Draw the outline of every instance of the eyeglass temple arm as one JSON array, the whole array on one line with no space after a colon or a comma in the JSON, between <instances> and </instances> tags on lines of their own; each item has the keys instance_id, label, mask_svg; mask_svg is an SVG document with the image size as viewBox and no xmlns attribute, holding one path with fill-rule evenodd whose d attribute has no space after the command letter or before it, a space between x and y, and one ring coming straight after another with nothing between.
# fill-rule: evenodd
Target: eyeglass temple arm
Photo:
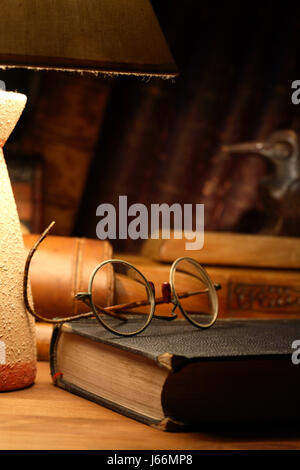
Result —
<instances>
[{"instance_id":1,"label":"eyeglass temple arm","mask_svg":"<svg viewBox=\"0 0 300 470\"><path fill-rule=\"evenodd\" d=\"M113 309L113 307L102 307L98 305L94 305L101 313L112 316L112 317L117 318L122 320L126 320L126 317L125 317L121 314L116 313ZM89 308L92 308L91 303L91 294L87 292L80 292L75 295L75 299L81 301L86 304Z\"/></svg>"},{"instance_id":2,"label":"eyeglass temple arm","mask_svg":"<svg viewBox=\"0 0 300 470\"><path fill-rule=\"evenodd\" d=\"M30 265L32 258L38 247L41 243L46 237L56 222L53 221L46 229L35 243L31 249L30 249L25 263L23 281L23 297L25 306L28 312L37 319L46 322L55 324L62 323L80 318L86 317L90 317L94 314L92 312L84 313L72 316L73 317L48 318L43 316L35 311L31 306L29 300L28 291L29 271Z\"/></svg>"}]
</instances>

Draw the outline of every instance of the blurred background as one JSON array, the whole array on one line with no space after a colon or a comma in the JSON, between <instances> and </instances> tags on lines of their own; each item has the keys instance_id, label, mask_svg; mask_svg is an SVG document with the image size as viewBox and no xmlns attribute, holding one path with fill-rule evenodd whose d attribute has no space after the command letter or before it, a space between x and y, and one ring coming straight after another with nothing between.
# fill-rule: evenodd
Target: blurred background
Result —
<instances>
[{"instance_id":1,"label":"blurred background","mask_svg":"<svg viewBox=\"0 0 300 470\"><path fill-rule=\"evenodd\" d=\"M300 134L300 107L291 102L291 83L300 77L300 9L288 2L200 2L196 0L151 0L152 4L180 72L176 80L147 79L131 76L110 77L54 72L17 70L2 70L0 76L8 90L23 92L28 96L28 104L14 132L4 148L20 216L28 231L40 233L53 219L57 222L53 234L96 238L96 207L102 203L113 203L117 209L119 195L128 195L128 205L139 202L150 208L150 203L205 203L205 230L258 233L266 220L266 212L257 188L268 170L266 163L254 155L232 156L221 151L222 144L265 139L278 129L291 129ZM141 241L111 240L115 251L137 252Z\"/></svg>"}]
</instances>

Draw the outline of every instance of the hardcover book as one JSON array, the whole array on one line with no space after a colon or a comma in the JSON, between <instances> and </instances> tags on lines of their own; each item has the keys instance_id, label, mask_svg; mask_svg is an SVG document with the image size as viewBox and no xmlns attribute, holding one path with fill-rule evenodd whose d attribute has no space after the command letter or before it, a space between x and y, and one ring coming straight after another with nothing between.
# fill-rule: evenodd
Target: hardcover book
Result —
<instances>
[{"instance_id":1,"label":"hardcover book","mask_svg":"<svg viewBox=\"0 0 300 470\"><path fill-rule=\"evenodd\" d=\"M300 366L291 358L298 353L293 347L300 336L300 320L218 320L212 329L198 330L183 319L170 323L155 319L142 334L128 338L115 336L105 330L94 319L70 322L54 329L50 349L50 364L52 377L57 386L132 418L165 431L172 431L188 429L199 429L208 424L219 424L297 422L300 416L300 410L297 404L300 381Z\"/></svg>"}]
</instances>

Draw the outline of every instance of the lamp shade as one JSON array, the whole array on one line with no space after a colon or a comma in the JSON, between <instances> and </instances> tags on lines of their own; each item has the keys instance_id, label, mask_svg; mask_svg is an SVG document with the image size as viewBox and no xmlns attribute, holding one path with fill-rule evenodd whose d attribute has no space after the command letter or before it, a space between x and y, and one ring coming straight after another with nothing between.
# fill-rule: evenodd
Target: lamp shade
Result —
<instances>
[{"instance_id":1,"label":"lamp shade","mask_svg":"<svg viewBox=\"0 0 300 470\"><path fill-rule=\"evenodd\" d=\"M0 57L0 66L34 68L79 71L100 72L116 74L132 74L171 77L177 75L177 69L149 0L1 0Z\"/></svg>"},{"instance_id":2,"label":"lamp shade","mask_svg":"<svg viewBox=\"0 0 300 470\"><path fill-rule=\"evenodd\" d=\"M26 254L24 247L20 224L2 149L4 144L15 126L26 103L26 96L18 93L0 91L0 391L22 388L31 384L35 381L36 367L36 351L34 321L27 313L23 298L23 277Z\"/></svg>"}]
</instances>

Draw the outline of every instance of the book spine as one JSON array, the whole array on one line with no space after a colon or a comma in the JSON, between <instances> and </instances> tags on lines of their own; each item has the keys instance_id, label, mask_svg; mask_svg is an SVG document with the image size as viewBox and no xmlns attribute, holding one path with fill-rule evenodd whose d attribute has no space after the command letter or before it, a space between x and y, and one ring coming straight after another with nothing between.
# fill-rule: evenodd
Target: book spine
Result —
<instances>
[{"instance_id":1,"label":"book spine","mask_svg":"<svg viewBox=\"0 0 300 470\"><path fill-rule=\"evenodd\" d=\"M109 105L109 119L105 120L101 144L103 159L93 160L93 171L90 172L88 184L90 191L85 191L85 198L80 215L80 223L76 229L77 234L90 237L95 237L95 228L97 221L95 217L96 207L100 201L110 203L117 207L120 195L128 195L128 205L153 199L155 188L155 183L161 179L157 172L161 166L155 156L159 142L165 138L162 129L167 114L171 119L169 107L170 98L158 80L154 79L149 83L134 83L126 81L126 94L119 96L118 89L114 91L115 95ZM117 249L128 251L135 250L141 244L141 240L135 240L119 238L111 241ZM110 176L108 178L101 178L102 173ZM110 138L117 135L118 139Z\"/></svg>"},{"instance_id":2,"label":"book spine","mask_svg":"<svg viewBox=\"0 0 300 470\"><path fill-rule=\"evenodd\" d=\"M179 239L174 239L172 233L170 239L160 240L149 239L143 244L142 254L147 257L162 262L172 262L177 258L183 256L191 257L195 259L199 262L207 265L252 267L255 268L300 269L300 245L296 237L289 237L243 234L224 232L205 232L204 237L204 245L202 249L198 250L186 250L186 244L187 240L185 238Z\"/></svg>"},{"instance_id":3,"label":"book spine","mask_svg":"<svg viewBox=\"0 0 300 470\"><path fill-rule=\"evenodd\" d=\"M51 340L53 332L53 326L54 325L39 321L35 323L36 338L37 352L37 361L49 361L50 355L50 348Z\"/></svg>"},{"instance_id":4,"label":"book spine","mask_svg":"<svg viewBox=\"0 0 300 470\"><path fill-rule=\"evenodd\" d=\"M37 153L42 155L44 163L44 211L43 222L45 227L53 220L57 221L53 233L66 236L72 233L91 162L94 154L111 87L111 81L81 76L72 76L50 72L43 76L40 84L38 98L32 110L30 122L23 138L23 147L29 153Z\"/></svg>"},{"instance_id":5,"label":"book spine","mask_svg":"<svg viewBox=\"0 0 300 470\"><path fill-rule=\"evenodd\" d=\"M283 318L300 318L300 273L289 271L284 272L244 269L231 269L206 267L207 270L214 282L222 284L222 289L218 292L220 307L219 318L257 318L266 319Z\"/></svg>"}]
</instances>

